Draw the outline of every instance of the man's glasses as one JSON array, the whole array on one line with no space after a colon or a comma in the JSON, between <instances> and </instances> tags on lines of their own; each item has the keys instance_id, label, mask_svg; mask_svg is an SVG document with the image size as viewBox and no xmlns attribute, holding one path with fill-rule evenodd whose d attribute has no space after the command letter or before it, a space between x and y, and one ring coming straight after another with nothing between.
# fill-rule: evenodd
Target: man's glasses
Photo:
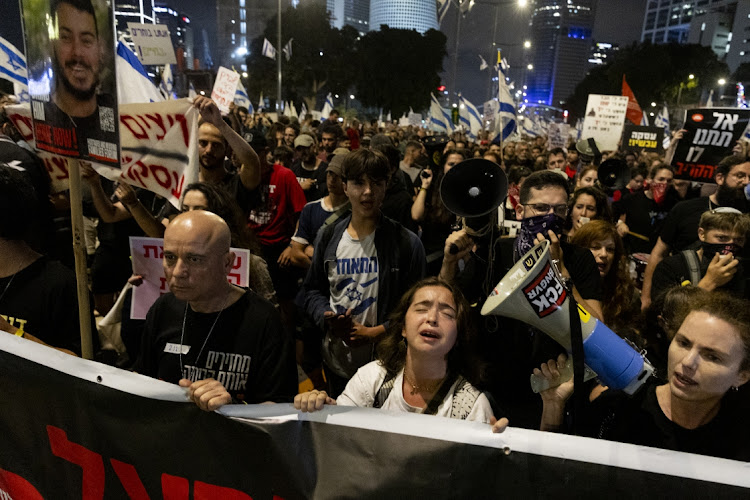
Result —
<instances>
[{"instance_id":1,"label":"man's glasses","mask_svg":"<svg viewBox=\"0 0 750 500\"><path fill-rule=\"evenodd\" d=\"M551 210L560 217L566 217L568 213L568 208L567 204L554 205L543 203L536 203L534 204L524 204L525 207L531 207L536 213L541 214L547 214Z\"/></svg>"}]
</instances>

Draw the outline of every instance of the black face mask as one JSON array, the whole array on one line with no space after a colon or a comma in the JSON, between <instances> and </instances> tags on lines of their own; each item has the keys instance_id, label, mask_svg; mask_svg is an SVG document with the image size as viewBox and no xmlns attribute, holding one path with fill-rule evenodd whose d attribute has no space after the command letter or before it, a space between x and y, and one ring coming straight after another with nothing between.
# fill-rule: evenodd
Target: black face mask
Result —
<instances>
[{"instance_id":1,"label":"black face mask","mask_svg":"<svg viewBox=\"0 0 750 500\"><path fill-rule=\"evenodd\" d=\"M724 255L732 254L736 258L742 253L743 247L739 245L732 243L727 244L723 243L714 244L712 243L702 242L701 247L703 250L703 259L709 262L712 260L715 254Z\"/></svg>"},{"instance_id":2,"label":"black face mask","mask_svg":"<svg viewBox=\"0 0 750 500\"><path fill-rule=\"evenodd\" d=\"M560 235L565 220L554 213L524 218L521 222L521 229L516 239L514 247L514 261L516 261L524 255L534 246L534 242L537 234L541 233L543 236L547 237L547 231L552 230L556 235Z\"/></svg>"}]
</instances>

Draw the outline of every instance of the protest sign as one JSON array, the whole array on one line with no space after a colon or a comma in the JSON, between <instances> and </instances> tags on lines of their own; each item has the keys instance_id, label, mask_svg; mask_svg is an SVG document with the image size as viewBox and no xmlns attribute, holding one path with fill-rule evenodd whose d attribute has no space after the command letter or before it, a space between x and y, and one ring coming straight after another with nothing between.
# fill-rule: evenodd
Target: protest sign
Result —
<instances>
[{"instance_id":1,"label":"protest sign","mask_svg":"<svg viewBox=\"0 0 750 500\"><path fill-rule=\"evenodd\" d=\"M237 72L224 67L219 67L217 75L212 92L211 98L218 106L222 113L228 113L230 108L230 103L233 103L240 76Z\"/></svg>"},{"instance_id":2,"label":"protest sign","mask_svg":"<svg viewBox=\"0 0 750 500\"><path fill-rule=\"evenodd\" d=\"M134 287L130 314L132 319L145 319L147 312L159 296L168 293L169 291L162 264L163 252L163 238L135 237L130 237L130 245L133 273L143 277L143 282L139 287ZM250 252L246 249L231 248L230 250L236 254L232 269L227 277L228 282L241 287L249 287L249 266Z\"/></svg>"},{"instance_id":3,"label":"protest sign","mask_svg":"<svg viewBox=\"0 0 750 500\"><path fill-rule=\"evenodd\" d=\"M491 100L485 102L483 106L483 114L485 123L490 123L494 121L499 108L499 103L495 100Z\"/></svg>"},{"instance_id":4,"label":"protest sign","mask_svg":"<svg viewBox=\"0 0 750 500\"><path fill-rule=\"evenodd\" d=\"M663 152L663 141L664 129L659 127L645 126L625 125L623 134L622 145L622 149L629 150L652 152Z\"/></svg>"},{"instance_id":5,"label":"protest sign","mask_svg":"<svg viewBox=\"0 0 750 500\"><path fill-rule=\"evenodd\" d=\"M551 150L555 148L567 148L568 144L569 128L570 128L568 124L560 123L550 123L548 131L548 150Z\"/></svg>"},{"instance_id":6,"label":"protest sign","mask_svg":"<svg viewBox=\"0 0 750 500\"><path fill-rule=\"evenodd\" d=\"M486 424L426 415L329 405L314 414L297 412L291 404L227 405L218 412L204 412L186 400L185 390L173 384L66 355L12 335L1 334L0 339L0 390L4 397L0 425L3 430L0 452L0 498L32 499L45 498L227 499L430 498L612 498L746 498L750 484L747 463L514 427L493 435Z\"/></svg>"},{"instance_id":7,"label":"protest sign","mask_svg":"<svg viewBox=\"0 0 750 500\"><path fill-rule=\"evenodd\" d=\"M112 3L105 0L92 0L94 15L69 3L46 0L21 0L28 67L28 83L36 148L59 155L118 167L120 162L116 88L114 40Z\"/></svg>"},{"instance_id":8,"label":"protest sign","mask_svg":"<svg viewBox=\"0 0 750 500\"><path fill-rule=\"evenodd\" d=\"M600 151L614 151L618 149L618 144L621 137L628 104L628 96L617 96L590 94L588 99L581 138L586 139L593 137L597 143Z\"/></svg>"},{"instance_id":9,"label":"protest sign","mask_svg":"<svg viewBox=\"0 0 750 500\"><path fill-rule=\"evenodd\" d=\"M168 199L173 206L179 206L183 188L198 179L197 132L198 112L186 98L162 102L131 104L120 106L119 118L122 149L122 169L94 163L94 167L99 173L113 181L119 181L121 173L124 180L129 184L152 191ZM51 181L51 191L55 193L67 190L69 179L69 159L64 156L39 150L39 155L49 174ZM14 105L5 108L9 118L24 139L34 148L33 125L29 105Z\"/></svg>"},{"instance_id":10,"label":"protest sign","mask_svg":"<svg viewBox=\"0 0 750 500\"><path fill-rule=\"evenodd\" d=\"M136 48L136 53L143 65L150 65L176 64L176 58L168 27L162 24L150 24L128 23L127 25Z\"/></svg>"},{"instance_id":11,"label":"protest sign","mask_svg":"<svg viewBox=\"0 0 750 500\"><path fill-rule=\"evenodd\" d=\"M408 115L408 125L417 126L422 126L422 116L420 113L416 113L412 111L410 111Z\"/></svg>"},{"instance_id":12,"label":"protest sign","mask_svg":"<svg viewBox=\"0 0 750 500\"><path fill-rule=\"evenodd\" d=\"M683 127L685 131L676 148L672 161L672 165L675 170L675 178L707 183L714 183L714 169L722 159L732 153L732 148L737 140L741 138L750 120L750 110L734 108L687 109Z\"/></svg>"}]
</instances>

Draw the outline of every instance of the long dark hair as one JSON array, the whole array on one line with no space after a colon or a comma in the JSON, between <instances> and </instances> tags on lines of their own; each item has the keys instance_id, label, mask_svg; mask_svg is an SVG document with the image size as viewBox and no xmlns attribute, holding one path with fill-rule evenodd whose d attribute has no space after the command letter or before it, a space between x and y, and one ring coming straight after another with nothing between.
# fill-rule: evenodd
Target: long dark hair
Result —
<instances>
[{"instance_id":1,"label":"long dark hair","mask_svg":"<svg viewBox=\"0 0 750 500\"><path fill-rule=\"evenodd\" d=\"M252 253L256 255L261 255L260 243L255 233L246 226L243 214L236 201L231 197L227 191L220 187L210 184L202 182L190 183L184 190L183 197L190 191L198 191L203 194L207 201L207 210L218 215L226 222L229 227L231 235L231 243L233 247L247 249Z\"/></svg>"},{"instance_id":2,"label":"long dark hair","mask_svg":"<svg viewBox=\"0 0 750 500\"><path fill-rule=\"evenodd\" d=\"M457 335L455 344L446 357L448 371L460 374L475 385L479 375L479 363L474 348L476 334L471 320L470 307L460 290L456 286L437 277L430 277L422 280L413 285L402 297L399 303L390 316L390 322L384 338L378 343L376 351L378 360L386 369L389 376L394 376L404 367L408 347L402 334L405 327L406 314L413 301L416 294L420 289L427 287L441 287L447 289L452 294L457 310L456 321Z\"/></svg>"}]
</instances>

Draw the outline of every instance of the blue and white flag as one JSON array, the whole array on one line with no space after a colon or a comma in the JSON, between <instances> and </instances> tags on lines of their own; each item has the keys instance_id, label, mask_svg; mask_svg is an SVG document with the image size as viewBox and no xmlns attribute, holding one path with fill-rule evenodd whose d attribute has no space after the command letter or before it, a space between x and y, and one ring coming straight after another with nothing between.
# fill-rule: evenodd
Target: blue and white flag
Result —
<instances>
[{"instance_id":1,"label":"blue and white flag","mask_svg":"<svg viewBox=\"0 0 750 500\"><path fill-rule=\"evenodd\" d=\"M262 49L262 55L264 56L275 60L276 58L276 50L273 46L269 41L269 40L264 38L264 41Z\"/></svg>"},{"instance_id":2,"label":"blue and white flag","mask_svg":"<svg viewBox=\"0 0 750 500\"><path fill-rule=\"evenodd\" d=\"M665 104L662 109L658 112L654 120L654 126L661 128L664 130L663 146L665 149L669 147L670 141L670 136L669 117L668 110Z\"/></svg>"},{"instance_id":3,"label":"blue and white flag","mask_svg":"<svg viewBox=\"0 0 750 500\"><path fill-rule=\"evenodd\" d=\"M480 55L478 56L480 59L480 71L482 71L488 68L489 67L485 59Z\"/></svg>"},{"instance_id":4,"label":"blue and white flag","mask_svg":"<svg viewBox=\"0 0 750 500\"><path fill-rule=\"evenodd\" d=\"M646 113L645 110L642 114L640 125L641 126L649 126L649 121Z\"/></svg>"},{"instance_id":5,"label":"blue and white flag","mask_svg":"<svg viewBox=\"0 0 750 500\"><path fill-rule=\"evenodd\" d=\"M303 100L300 111L299 116L300 119L304 120L306 116L309 112L305 102Z\"/></svg>"},{"instance_id":6,"label":"blue and white flag","mask_svg":"<svg viewBox=\"0 0 750 500\"><path fill-rule=\"evenodd\" d=\"M435 96L431 93L431 100L430 113L432 129L436 131L448 133L452 132L451 117L441 106Z\"/></svg>"},{"instance_id":7,"label":"blue and white flag","mask_svg":"<svg viewBox=\"0 0 750 500\"><path fill-rule=\"evenodd\" d=\"M189 98L193 98L197 96L197 93L194 86L192 80L189 84L189 88L188 95Z\"/></svg>"},{"instance_id":8,"label":"blue and white flag","mask_svg":"<svg viewBox=\"0 0 750 500\"><path fill-rule=\"evenodd\" d=\"M176 94L174 90L174 80L170 64L166 64L162 73L162 79L159 88L162 93L167 100L176 99Z\"/></svg>"},{"instance_id":9,"label":"blue and white flag","mask_svg":"<svg viewBox=\"0 0 750 500\"><path fill-rule=\"evenodd\" d=\"M290 38L286 45L283 47L282 52L284 53L286 61L289 61L292 55L292 44L293 38Z\"/></svg>"},{"instance_id":10,"label":"blue and white flag","mask_svg":"<svg viewBox=\"0 0 750 500\"><path fill-rule=\"evenodd\" d=\"M140 61L137 57L128 47L124 42L118 40L115 63L117 78L117 84L118 104L133 104L138 103L161 102L165 100L163 96L152 82Z\"/></svg>"},{"instance_id":11,"label":"blue and white flag","mask_svg":"<svg viewBox=\"0 0 750 500\"><path fill-rule=\"evenodd\" d=\"M705 105L706 108L710 108L713 107L713 95L714 93L713 89L711 89Z\"/></svg>"},{"instance_id":12,"label":"blue and white flag","mask_svg":"<svg viewBox=\"0 0 750 500\"><path fill-rule=\"evenodd\" d=\"M482 129L482 121L481 116L477 108L470 102L461 95L459 98L460 103L459 108L459 117L460 123L464 125L467 129L468 133L467 135L473 140L475 140Z\"/></svg>"},{"instance_id":13,"label":"blue and white flag","mask_svg":"<svg viewBox=\"0 0 750 500\"><path fill-rule=\"evenodd\" d=\"M582 137L583 127L584 120L581 118L579 118L576 123L576 141L580 141Z\"/></svg>"},{"instance_id":14,"label":"blue and white flag","mask_svg":"<svg viewBox=\"0 0 750 500\"><path fill-rule=\"evenodd\" d=\"M248 109L252 108L252 105L245 89L241 81L242 80L238 80L237 86L234 98L234 103L238 106L244 107Z\"/></svg>"},{"instance_id":15,"label":"blue and white flag","mask_svg":"<svg viewBox=\"0 0 750 500\"><path fill-rule=\"evenodd\" d=\"M331 93L328 93L325 100L321 113L321 119L323 120L328 119L329 115L333 108L333 98Z\"/></svg>"},{"instance_id":16,"label":"blue and white flag","mask_svg":"<svg viewBox=\"0 0 750 500\"><path fill-rule=\"evenodd\" d=\"M521 124L521 132L525 135L532 137L536 137L540 135L540 129L537 121L528 117L524 117L520 120Z\"/></svg>"},{"instance_id":17,"label":"blue and white flag","mask_svg":"<svg viewBox=\"0 0 750 500\"><path fill-rule=\"evenodd\" d=\"M4 78L12 82L28 86L27 75L27 66L25 56L14 46L2 37L0 37L0 78Z\"/></svg>"},{"instance_id":18,"label":"blue and white flag","mask_svg":"<svg viewBox=\"0 0 750 500\"><path fill-rule=\"evenodd\" d=\"M439 25L441 24L450 6L451 2L450 0L437 0L437 16Z\"/></svg>"},{"instance_id":19,"label":"blue and white flag","mask_svg":"<svg viewBox=\"0 0 750 500\"><path fill-rule=\"evenodd\" d=\"M499 106L496 120L495 131L497 135L492 142L498 144L507 139L516 129L516 113L513 99L507 86L503 72L501 70L498 74L498 102Z\"/></svg>"},{"instance_id":20,"label":"blue and white flag","mask_svg":"<svg viewBox=\"0 0 750 500\"><path fill-rule=\"evenodd\" d=\"M265 109L265 102L263 94L263 92L261 91L259 99L258 108L259 113L262 109Z\"/></svg>"}]
</instances>

